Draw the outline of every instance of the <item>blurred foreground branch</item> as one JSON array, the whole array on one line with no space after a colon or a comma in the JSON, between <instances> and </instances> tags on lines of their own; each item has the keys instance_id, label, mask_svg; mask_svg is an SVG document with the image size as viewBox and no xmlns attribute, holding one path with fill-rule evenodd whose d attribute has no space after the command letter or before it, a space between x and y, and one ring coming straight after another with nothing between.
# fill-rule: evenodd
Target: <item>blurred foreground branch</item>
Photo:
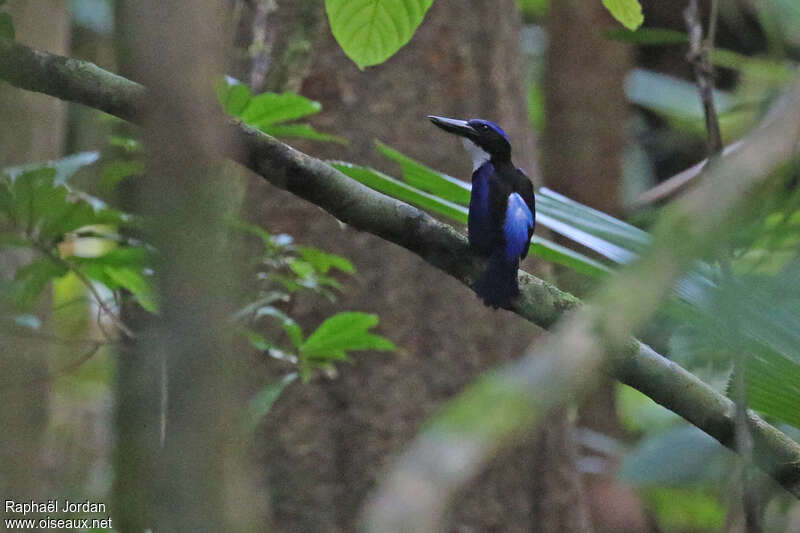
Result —
<instances>
[{"instance_id":1,"label":"blurred foreground branch","mask_svg":"<svg viewBox=\"0 0 800 533\"><path fill-rule=\"evenodd\" d=\"M668 294L676 277L699 255L714 244L714 234L749 190L791 157L800 126L800 86L796 86L784 107L767 125L751 134L740 147L709 166L695 191L671 209L654 231L654 244L641 259L613 278L588 307L579 309L558 326L548 341L515 365L483 379L471 389L485 412L463 412L461 427L453 427L451 415L446 429L433 423L402 460L404 467L381 494L411 495L428 510L438 505L441 511L448 495L507 438L532 427L547 408L584 393L598 370L604 370L690 421L726 446L734 448L734 404L690 373L628 336L649 317ZM402 246L471 287L482 262L470 254L466 238L450 226L413 207L358 184L330 166L260 132L220 116L218 127L226 128L241 148L226 154L275 185L320 206L341 221ZM0 77L19 87L88 105L137 123L149 102L145 87L80 61L36 51L0 37ZM754 461L793 495L800 497L800 446L753 413L748 414L754 441ZM520 271L521 296L513 311L540 327L550 329L567 311L579 308L580 300L535 277ZM420 510L419 516L397 499L393 511L407 519L433 517ZM379 498L372 518L386 525Z\"/></svg>"}]
</instances>

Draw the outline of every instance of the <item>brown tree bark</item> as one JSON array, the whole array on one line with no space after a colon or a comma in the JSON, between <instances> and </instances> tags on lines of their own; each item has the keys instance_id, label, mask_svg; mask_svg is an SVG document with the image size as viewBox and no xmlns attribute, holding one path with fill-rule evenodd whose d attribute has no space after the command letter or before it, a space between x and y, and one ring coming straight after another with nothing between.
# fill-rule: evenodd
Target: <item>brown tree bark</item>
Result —
<instances>
[{"instance_id":1,"label":"brown tree bark","mask_svg":"<svg viewBox=\"0 0 800 533\"><path fill-rule=\"evenodd\" d=\"M630 48L605 38L604 30L616 24L600 2L567 0L552 3L548 23L549 48L547 56L546 83L546 122L543 140L543 174L545 184L573 199L610 214L619 214L621 210L621 181L627 107L624 91L624 80L631 63ZM609 531L647 531L646 523L637 497L630 488L618 485L616 481L616 462L607 457L609 466L608 472L599 475L589 474L584 479L594 529L599 533ZM616 417L616 383L607 378L581 410L579 424L614 437L622 437L622 432ZM563 475L554 469L555 483L564 483Z\"/></svg>"},{"instance_id":2,"label":"brown tree bark","mask_svg":"<svg viewBox=\"0 0 800 533\"><path fill-rule=\"evenodd\" d=\"M276 522L282 531L355 531L361 505L393 454L419 430L421 424L439 405L486 369L519 356L536 332L513 316L483 307L474 294L395 246L342 227L319 210L255 181L248 195L250 215L274 232L286 231L302 241L352 258L359 272L336 307L377 312L381 318L381 332L402 347L398 355L358 354L352 366L343 366L338 380L315 379L311 384L294 386L279 400L264 427L261 442ZM378 139L434 167L468 180L472 163L456 139L441 133L426 120L426 114L488 118L501 124L513 141L515 163L533 177L538 178L536 148L527 117L520 62L518 13L513 0L471 2L468 10L457 0L437 0L409 45L384 64L361 72L346 58L325 25L301 93L323 103L323 111L313 120L315 127L349 138L350 146L295 143L317 156L371 165L395 175L398 170L375 152L373 141ZM497 460L490 470L465 491L451 510L452 531L532 531L542 525L531 523L533 449L527 445ZM334 309L315 301L298 303L292 314L313 327Z\"/></svg>"},{"instance_id":3,"label":"brown tree bark","mask_svg":"<svg viewBox=\"0 0 800 533\"><path fill-rule=\"evenodd\" d=\"M117 378L117 436L115 494L118 527L122 533L143 531L267 531L252 481L246 425L248 362L233 341L230 321L240 288L238 259L242 256L224 221L240 200L223 163L214 155L235 152L234 141L214 125L222 118L212 90L214 80L225 71L225 46L219 31L227 25L222 0L188 6L177 0L118 1L118 17L126 23L119 28L122 68L147 85L155 103L143 111L142 136L147 162L147 174L129 184L124 202L143 219L142 237L158 251L153 262L160 314L137 317L139 329L123 354ZM164 415L161 428L155 422L157 413Z\"/></svg>"}]
</instances>

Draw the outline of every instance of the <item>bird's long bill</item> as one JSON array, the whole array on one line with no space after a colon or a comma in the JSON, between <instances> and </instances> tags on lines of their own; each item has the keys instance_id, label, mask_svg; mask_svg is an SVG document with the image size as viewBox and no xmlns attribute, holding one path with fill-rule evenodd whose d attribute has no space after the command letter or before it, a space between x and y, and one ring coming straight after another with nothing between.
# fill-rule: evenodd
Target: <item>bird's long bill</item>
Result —
<instances>
[{"instance_id":1,"label":"bird's long bill","mask_svg":"<svg viewBox=\"0 0 800 533\"><path fill-rule=\"evenodd\" d=\"M434 124L445 131L464 137L471 137L477 132L469 125L467 121L447 118L431 115L427 116L431 121Z\"/></svg>"}]
</instances>

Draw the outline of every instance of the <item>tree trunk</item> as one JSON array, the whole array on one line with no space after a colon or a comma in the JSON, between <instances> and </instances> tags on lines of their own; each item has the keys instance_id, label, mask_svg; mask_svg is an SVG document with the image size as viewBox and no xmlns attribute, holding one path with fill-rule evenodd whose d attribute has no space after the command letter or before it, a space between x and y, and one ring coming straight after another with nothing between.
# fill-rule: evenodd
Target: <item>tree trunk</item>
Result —
<instances>
[{"instance_id":1,"label":"tree trunk","mask_svg":"<svg viewBox=\"0 0 800 533\"><path fill-rule=\"evenodd\" d=\"M549 46L546 76L546 123L543 141L543 164L545 184L573 199L610 214L619 214L621 210L622 177L622 159L625 143L626 101L624 91L624 80L631 63L629 47L606 39L603 30L616 24L600 2L568 0L552 3L548 23ZM605 458L608 465L607 473L585 475L584 480L594 529L597 533L616 531L646 531L647 527L638 499L632 490L615 482L617 465L613 458ZM581 410L579 424L613 437L621 438L622 432L616 417L616 383L607 378ZM568 272L560 276L561 284L573 285ZM564 484L563 476L555 471L554 484Z\"/></svg>"},{"instance_id":2,"label":"tree trunk","mask_svg":"<svg viewBox=\"0 0 800 533\"><path fill-rule=\"evenodd\" d=\"M336 307L377 312L381 318L381 332L402 347L398 355L359 353L335 381L318 378L308 385L295 385L279 400L264 427L260 444L272 491L275 519L282 531L355 531L361 505L386 466L388 459L416 434L427 417L484 370L519 356L536 332L528 324L505 312L489 310L465 287L402 250L379 239L344 228L312 206L254 180L248 195L250 216L274 232L290 232L299 242L316 245L351 258L359 272ZM411 42L385 64L361 72L346 58L325 25L301 93L322 103L324 109L313 121L317 128L349 138L350 145L294 143L315 155L371 165L396 175L398 169L377 154L372 141L380 140L433 167L468 180L471 161L456 139L441 132L427 121L426 114L488 118L501 124L513 141L515 163L533 177L538 177L534 139L528 123L520 61L518 12L513 0L471 2L469 10L456 0L437 0ZM532 531L540 525L531 522L533 449L524 446L502 457L454 503L451 516L453 531ZM334 309L317 301L297 303L294 314L313 327Z\"/></svg>"},{"instance_id":3,"label":"tree trunk","mask_svg":"<svg viewBox=\"0 0 800 533\"><path fill-rule=\"evenodd\" d=\"M41 500L50 495L42 467L44 441L48 420L47 356L51 346L48 342L32 340L23 336L30 333L22 327L0 333L0 388L3 400L0 404L0 425L4 433L0 447L0 493L16 501ZM66 104L49 96L23 91L2 83L0 90L0 167L55 159L61 156L66 122ZM12 15L18 41L55 53L65 54L68 46L69 26L65 0L50 0L33 3L25 0L12 0L2 9ZM11 279L18 268L34 259L31 252L6 249L0 252L0 279ZM35 311L46 326L50 299L46 298ZM5 305L4 299L0 297L0 318L5 323L15 311Z\"/></svg>"},{"instance_id":4,"label":"tree trunk","mask_svg":"<svg viewBox=\"0 0 800 533\"><path fill-rule=\"evenodd\" d=\"M246 426L248 361L232 342L230 319L240 285L237 280L239 251L233 244L223 219L238 202L225 166L213 155L233 148L221 129L213 127L221 117L212 89L214 80L225 70L220 29L224 27L222 0L187 5L179 0L130 0L116 4L126 24L120 28L124 68L148 87L155 103L144 118L142 136L148 159L146 174L129 187L127 202L146 221L142 230L145 240L158 250L154 266L160 314L145 318L119 368L117 417L118 433L116 496L122 533L139 532L145 528L161 532L194 531L256 531L267 530L250 483ZM153 429L153 409L166 415L161 431ZM152 397L155 375L161 375L163 388Z\"/></svg>"}]
</instances>

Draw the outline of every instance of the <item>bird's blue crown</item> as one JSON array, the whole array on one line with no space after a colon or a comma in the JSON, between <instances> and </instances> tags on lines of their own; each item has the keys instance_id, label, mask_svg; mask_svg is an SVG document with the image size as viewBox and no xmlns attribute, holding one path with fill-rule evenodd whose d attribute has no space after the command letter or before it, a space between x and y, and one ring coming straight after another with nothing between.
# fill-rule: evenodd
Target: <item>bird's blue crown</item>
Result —
<instances>
[{"instance_id":1,"label":"bird's blue crown","mask_svg":"<svg viewBox=\"0 0 800 533\"><path fill-rule=\"evenodd\" d=\"M507 141L510 143L510 141L506 133L500 126L495 123L488 120L480 119L471 119L467 121L468 124L480 132L480 125L483 125L492 129L503 137Z\"/></svg>"}]
</instances>

